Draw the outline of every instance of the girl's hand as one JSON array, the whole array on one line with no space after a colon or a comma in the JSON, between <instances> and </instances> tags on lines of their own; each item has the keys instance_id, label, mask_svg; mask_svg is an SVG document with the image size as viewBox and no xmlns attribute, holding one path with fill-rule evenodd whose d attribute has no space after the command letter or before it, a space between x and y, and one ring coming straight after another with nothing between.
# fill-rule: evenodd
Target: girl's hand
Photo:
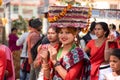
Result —
<instances>
[{"instance_id":1,"label":"girl's hand","mask_svg":"<svg viewBox=\"0 0 120 80\"><path fill-rule=\"evenodd\" d=\"M50 45L48 46L48 50L50 54L50 58L53 63L56 62L57 58L57 49Z\"/></svg>"},{"instance_id":2,"label":"girl's hand","mask_svg":"<svg viewBox=\"0 0 120 80\"><path fill-rule=\"evenodd\" d=\"M39 54L43 62L43 63L47 63L48 61L48 50L46 45L42 45L40 51L39 49Z\"/></svg>"},{"instance_id":3,"label":"girl's hand","mask_svg":"<svg viewBox=\"0 0 120 80\"><path fill-rule=\"evenodd\" d=\"M109 39L106 41L111 42L115 41L116 37L113 35L109 35L108 38Z\"/></svg>"}]
</instances>

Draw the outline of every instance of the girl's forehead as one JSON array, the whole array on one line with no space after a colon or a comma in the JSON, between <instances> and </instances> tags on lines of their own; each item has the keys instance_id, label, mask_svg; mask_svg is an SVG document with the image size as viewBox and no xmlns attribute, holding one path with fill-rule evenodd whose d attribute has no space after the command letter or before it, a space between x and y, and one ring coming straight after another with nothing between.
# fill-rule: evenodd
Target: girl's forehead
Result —
<instances>
[{"instance_id":1,"label":"girl's forehead","mask_svg":"<svg viewBox=\"0 0 120 80\"><path fill-rule=\"evenodd\" d=\"M114 55L110 55L110 59L120 59L118 57Z\"/></svg>"},{"instance_id":2,"label":"girl's forehead","mask_svg":"<svg viewBox=\"0 0 120 80\"><path fill-rule=\"evenodd\" d=\"M96 26L99 27L97 26L101 27L103 25L100 24L96 24L95 28Z\"/></svg>"},{"instance_id":3,"label":"girl's forehead","mask_svg":"<svg viewBox=\"0 0 120 80\"><path fill-rule=\"evenodd\" d=\"M68 31L68 29L66 28L62 28L59 30L64 31Z\"/></svg>"}]
</instances>

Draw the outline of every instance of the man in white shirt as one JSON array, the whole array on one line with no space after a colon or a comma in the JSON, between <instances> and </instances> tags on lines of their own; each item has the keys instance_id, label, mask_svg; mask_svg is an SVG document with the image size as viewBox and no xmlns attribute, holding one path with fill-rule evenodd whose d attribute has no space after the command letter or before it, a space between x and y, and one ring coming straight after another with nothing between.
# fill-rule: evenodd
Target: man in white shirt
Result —
<instances>
[{"instance_id":1,"label":"man in white shirt","mask_svg":"<svg viewBox=\"0 0 120 80\"><path fill-rule=\"evenodd\" d=\"M23 33L17 41L16 44L18 46L23 45L22 52L20 56L21 60L20 58L20 64L21 66L23 62L27 57L28 59L27 48L27 40L26 40L29 34L29 32L24 32L26 33ZM30 74L31 73L27 72L22 71L21 67L20 69L20 80L29 80ZM30 22L29 23L28 30L32 29L31 28L30 24L31 24L32 19L28 21Z\"/></svg>"}]
</instances>

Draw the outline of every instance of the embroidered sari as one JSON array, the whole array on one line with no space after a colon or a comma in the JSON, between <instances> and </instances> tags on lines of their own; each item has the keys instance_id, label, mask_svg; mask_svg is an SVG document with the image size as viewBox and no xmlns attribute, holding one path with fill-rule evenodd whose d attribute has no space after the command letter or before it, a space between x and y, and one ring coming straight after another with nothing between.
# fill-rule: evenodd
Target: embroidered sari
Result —
<instances>
[{"instance_id":1,"label":"embroidered sari","mask_svg":"<svg viewBox=\"0 0 120 80\"><path fill-rule=\"evenodd\" d=\"M67 74L65 80L90 80L90 71L91 65L90 67L90 62L87 55L79 48L75 48L73 49L69 52L69 53L62 57L64 58L61 58L60 63L63 68L67 70ZM51 72L50 70L52 78L50 79L55 80L63 80L60 75L59 75L57 71L54 70L52 66L51 67ZM48 79L43 79L46 80Z\"/></svg>"}]
</instances>

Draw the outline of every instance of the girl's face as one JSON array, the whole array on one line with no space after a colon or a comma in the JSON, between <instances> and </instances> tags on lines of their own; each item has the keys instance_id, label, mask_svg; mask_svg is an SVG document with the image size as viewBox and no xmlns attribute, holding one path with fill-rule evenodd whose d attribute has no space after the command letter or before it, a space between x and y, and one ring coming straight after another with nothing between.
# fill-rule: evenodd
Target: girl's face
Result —
<instances>
[{"instance_id":1,"label":"girl's face","mask_svg":"<svg viewBox=\"0 0 120 80\"><path fill-rule=\"evenodd\" d=\"M67 28L62 28L60 32L59 33L59 39L63 45L65 45L72 44L74 40L75 36L76 35L73 35L70 31L69 32Z\"/></svg>"},{"instance_id":2,"label":"girl's face","mask_svg":"<svg viewBox=\"0 0 120 80\"><path fill-rule=\"evenodd\" d=\"M12 34L13 32L13 34L17 34L17 30L13 30Z\"/></svg>"},{"instance_id":3,"label":"girl's face","mask_svg":"<svg viewBox=\"0 0 120 80\"><path fill-rule=\"evenodd\" d=\"M58 40L57 34L53 28L49 28L48 31L47 35L48 39L50 42L54 42Z\"/></svg>"},{"instance_id":4,"label":"girl's face","mask_svg":"<svg viewBox=\"0 0 120 80\"><path fill-rule=\"evenodd\" d=\"M105 37L105 32L100 24L97 24L95 27L95 35L99 38L103 37L104 35Z\"/></svg>"},{"instance_id":5,"label":"girl's face","mask_svg":"<svg viewBox=\"0 0 120 80\"><path fill-rule=\"evenodd\" d=\"M120 69L120 59L115 56L111 55L110 57L110 61L109 64L110 62L110 67L111 67L113 71L119 71Z\"/></svg>"}]
</instances>

